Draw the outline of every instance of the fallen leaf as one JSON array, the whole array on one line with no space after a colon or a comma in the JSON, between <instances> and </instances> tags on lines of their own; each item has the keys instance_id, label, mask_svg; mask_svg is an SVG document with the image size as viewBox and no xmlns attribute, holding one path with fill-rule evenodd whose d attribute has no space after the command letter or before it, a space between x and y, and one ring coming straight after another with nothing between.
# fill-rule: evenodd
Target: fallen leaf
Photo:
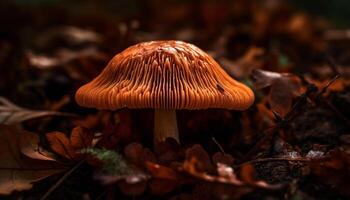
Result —
<instances>
[{"instance_id":1,"label":"fallen leaf","mask_svg":"<svg viewBox=\"0 0 350 200\"><path fill-rule=\"evenodd\" d=\"M146 167L150 173L151 173L154 178L166 179L173 180L178 180L179 178L178 172L177 174L173 169L163 166L159 165L155 163L150 162L146 162Z\"/></svg>"},{"instance_id":2,"label":"fallen leaf","mask_svg":"<svg viewBox=\"0 0 350 200\"><path fill-rule=\"evenodd\" d=\"M9 194L15 191L19 191L26 190L31 188L33 183L40 180L63 171L66 169L63 165L53 161L55 159L47 160L39 160L30 158L23 155L20 150L19 137L25 131L17 130L12 127L5 125L0 125L0 190L0 194ZM29 134L28 132L23 134Z\"/></svg>"},{"instance_id":3,"label":"fallen leaf","mask_svg":"<svg viewBox=\"0 0 350 200\"><path fill-rule=\"evenodd\" d=\"M215 183L219 183L231 185L240 187L245 186L249 186L258 188L269 189L278 189L282 187L282 185L273 185L269 184L264 181L255 180L254 175L254 169L249 166L244 166L241 170L241 180L237 177L233 168L227 165L220 163L217 164L217 175L210 175L206 172L202 171L195 166L201 166L197 163L201 162L195 158L190 159L192 160L186 160L183 164L183 170L189 174L201 180L210 182Z\"/></svg>"},{"instance_id":4,"label":"fallen leaf","mask_svg":"<svg viewBox=\"0 0 350 200\"><path fill-rule=\"evenodd\" d=\"M83 128L79 126L72 129L74 130L71 131L70 140L71 144L73 148L78 150L81 149L91 147L92 142L94 138L94 134L90 132L89 131L89 130Z\"/></svg>"},{"instance_id":5,"label":"fallen leaf","mask_svg":"<svg viewBox=\"0 0 350 200\"><path fill-rule=\"evenodd\" d=\"M171 163L181 160L183 160L185 153L183 148L181 148L180 144L173 138L168 138L164 141L160 142L156 144L155 149L155 153L157 157L157 160L159 164L167 166L171 165Z\"/></svg>"},{"instance_id":6,"label":"fallen leaf","mask_svg":"<svg viewBox=\"0 0 350 200\"><path fill-rule=\"evenodd\" d=\"M53 116L73 117L76 116L72 114L53 111L40 111L32 110L20 107L14 104L5 98L4 97L0 97L0 124L10 124L21 123L21 122L33 119L44 117Z\"/></svg>"},{"instance_id":7,"label":"fallen leaf","mask_svg":"<svg viewBox=\"0 0 350 200\"><path fill-rule=\"evenodd\" d=\"M21 153L22 153L27 156L34 159L41 160L55 161L55 160L51 154L51 153L42 148L39 144L40 140L38 135L34 133L23 131L19 137L19 144Z\"/></svg>"},{"instance_id":8,"label":"fallen leaf","mask_svg":"<svg viewBox=\"0 0 350 200\"><path fill-rule=\"evenodd\" d=\"M268 101L272 111L273 110L283 117L290 110L292 105L293 99L302 93L302 88L300 79L296 76L292 74L286 73L280 73L268 71L258 69L253 71L251 75L254 82L255 88L260 89L267 88L265 87L270 87L268 97Z\"/></svg>"},{"instance_id":9,"label":"fallen leaf","mask_svg":"<svg viewBox=\"0 0 350 200\"><path fill-rule=\"evenodd\" d=\"M196 167L200 161L199 161L195 158L191 158L190 160L186 160L183 164L183 170L193 176L199 179L210 182L215 182L220 183L231 184L237 186L243 186L244 184L243 182L238 179L234 173L234 170L225 166L227 165L221 164L218 165L218 173L222 176L216 176L210 175L203 171L201 171Z\"/></svg>"},{"instance_id":10,"label":"fallen leaf","mask_svg":"<svg viewBox=\"0 0 350 200\"><path fill-rule=\"evenodd\" d=\"M64 133L57 131L53 132L51 132L46 134L46 138L47 138L50 144L53 151L58 154L70 160L73 160L75 156L75 150L71 144L70 140L68 138Z\"/></svg>"},{"instance_id":11,"label":"fallen leaf","mask_svg":"<svg viewBox=\"0 0 350 200\"><path fill-rule=\"evenodd\" d=\"M198 168L202 171L210 171L213 169L213 165L211 163L210 158L208 154L203 148L201 145L197 144L194 145L186 150L186 160L191 160L195 159L201 161L192 163L197 165L199 165L195 167Z\"/></svg>"},{"instance_id":12,"label":"fallen leaf","mask_svg":"<svg viewBox=\"0 0 350 200\"><path fill-rule=\"evenodd\" d=\"M147 170L151 173L152 177L150 184L149 182L151 193L157 195L162 195L167 193L173 190L177 187L182 183L183 177L176 171L171 168L154 163L150 162L146 162L146 166Z\"/></svg>"},{"instance_id":13,"label":"fallen leaf","mask_svg":"<svg viewBox=\"0 0 350 200\"><path fill-rule=\"evenodd\" d=\"M151 162L155 162L157 161L155 155L148 149L143 147L141 144L137 143L131 143L124 148L124 153L127 160L132 163L138 166L144 166L148 161Z\"/></svg>"},{"instance_id":14,"label":"fallen leaf","mask_svg":"<svg viewBox=\"0 0 350 200\"><path fill-rule=\"evenodd\" d=\"M219 152L215 153L212 157L212 160L214 164L218 164L219 163L229 165L227 166L233 165L234 161L234 159L230 154L226 154L225 152L225 154L221 152Z\"/></svg>"},{"instance_id":15,"label":"fallen leaf","mask_svg":"<svg viewBox=\"0 0 350 200\"><path fill-rule=\"evenodd\" d=\"M94 140L94 135L90 132L88 130L84 129L81 127L75 127L72 131L69 139L66 134L58 131L51 132L46 134L46 137L50 144L53 151L58 154L70 160L79 160L81 159L83 155L80 151L81 150L93 146L95 142L93 142Z\"/></svg>"},{"instance_id":16,"label":"fallen leaf","mask_svg":"<svg viewBox=\"0 0 350 200\"><path fill-rule=\"evenodd\" d=\"M119 187L122 192L127 195L131 196L135 197L134 196L143 194L146 189L148 184L147 183L146 181L139 182L131 184L126 182L120 181L119 180L118 185Z\"/></svg>"}]
</instances>

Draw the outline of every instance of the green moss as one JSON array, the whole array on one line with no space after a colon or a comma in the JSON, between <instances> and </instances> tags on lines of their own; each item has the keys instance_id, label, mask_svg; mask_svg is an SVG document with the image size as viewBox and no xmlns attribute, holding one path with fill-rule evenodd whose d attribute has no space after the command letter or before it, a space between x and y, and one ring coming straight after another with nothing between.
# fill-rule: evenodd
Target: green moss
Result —
<instances>
[{"instance_id":1,"label":"green moss","mask_svg":"<svg viewBox=\"0 0 350 200\"><path fill-rule=\"evenodd\" d=\"M103 162L103 164L102 171L111 175L126 175L131 173L130 167L129 166L123 157L118 153L117 152L105 149L92 148L88 148L83 150L83 153L86 153L94 156L98 159Z\"/></svg>"}]
</instances>

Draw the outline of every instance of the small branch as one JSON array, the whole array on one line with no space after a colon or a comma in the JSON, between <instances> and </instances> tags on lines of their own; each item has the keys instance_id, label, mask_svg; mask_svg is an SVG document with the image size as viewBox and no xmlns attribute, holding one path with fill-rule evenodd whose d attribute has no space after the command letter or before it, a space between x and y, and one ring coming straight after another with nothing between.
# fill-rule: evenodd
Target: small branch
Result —
<instances>
[{"instance_id":1,"label":"small branch","mask_svg":"<svg viewBox=\"0 0 350 200\"><path fill-rule=\"evenodd\" d=\"M62 176L54 185L50 187L50 189L39 199L42 200L46 200L52 193L56 189L66 180L69 176L85 162L85 160L82 160L79 162L73 167Z\"/></svg>"},{"instance_id":2,"label":"small branch","mask_svg":"<svg viewBox=\"0 0 350 200\"><path fill-rule=\"evenodd\" d=\"M340 74L338 66L334 60L333 57L328 54L326 55L327 61L332 70L335 75L339 75Z\"/></svg>"},{"instance_id":3,"label":"small branch","mask_svg":"<svg viewBox=\"0 0 350 200\"><path fill-rule=\"evenodd\" d=\"M233 166L234 169L244 166L244 165L258 163L263 162L280 161L284 161L301 162L307 162L311 161L311 159L302 157L291 158L283 157L278 157L274 158L262 158L249 161L242 163L238 165Z\"/></svg>"},{"instance_id":4,"label":"small branch","mask_svg":"<svg viewBox=\"0 0 350 200\"><path fill-rule=\"evenodd\" d=\"M223 148L218 142L215 138L216 137L212 137L213 142L217 145L221 152L225 155L226 154Z\"/></svg>"},{"instance_id":5,"label":"small branch","mask_svg":"<svg viewBox=\"0 0 350 200\"><path fill-rule=\"evenodd\" d=\"M311 84L307 86L307 90L302 94L299 97L299 98L292 107L291 109L283 118L279 119L275 126L271 127L263 132L263 136L254 146L245 156L245 158L249 158L258 151L260 146L270 139L276 131L277 130L287 125L290 120L294 117L297 110L303 105L304 105L308 98L310 94L317 92L317 88L315 85Z\"/></svg>"},{"instance_id":6,"label":"small branch","mask_svg":"<svg viewBox=\"0 0 350 200\"><path fill-rule=\"evenodd\" d=\"M322 89L317 95L315 98L316 101L318 101L321 96L326 92L327 92L328 89L330 85L332 85L335 81L341 77L341 76L340 74L336 74Z\"/></svg>"}]
</instances>

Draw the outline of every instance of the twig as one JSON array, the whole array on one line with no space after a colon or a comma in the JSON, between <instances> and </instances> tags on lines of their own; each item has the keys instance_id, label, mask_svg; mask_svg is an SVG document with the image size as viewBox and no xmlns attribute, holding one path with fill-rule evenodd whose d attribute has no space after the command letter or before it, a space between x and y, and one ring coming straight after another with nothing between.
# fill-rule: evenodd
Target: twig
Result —
<instances>
[{"instance_id":1,"label":"twig","mask_svg":"<svg viewBox=\"0 0 350 200\"><path fill-rule=\"evenodd\" d=\"M315 98L315 101L318 101L321 96L326 92L327 92L328 89L330 85L334 83L335 81L341 77L341 76L340 74L336 74L322 89L317 95Z\"/></svg>"},{"instance_id":2,"label":"twig","mask_svg":"<svg viewBox=\"0 0 350 200\"><path fill-rule=\"evenodd\" d=\"M216 137L212 137L213 142L217 145L221 152L225 155L226 154L223 148L218 142L215 138Z\"/></svg>"},{"instance_id":3,"label":"twig","mask_svg":"<svg viewBox=\"0 0 350 200\"><path fill-rule=\"evenodd\" d=\"M106 190L104 191L98 196L97 197L95 200L99 200L103 198L103 196L105 196L107 192Z\"/></svg>"},{"instance_id":4,"label":"twig","mask_svg":"<svg viewBox=\"0 0 350 200\"><path fill-rule=\"evenodd\" d=\"M301 162L307 162L311 161L311 159L302 157L289 158L285 157L278 157L274 158L262 158L249 161L233 166L234 169L241 167L248 164L252 164L262 162L279 161L284 161Z\"/></svg>"},{"instance_id":5,"label":"twig","mask_svg":"<svg viewBox=\"0 0 350 200\"><path fill-rule=\"evenodd\" d=\"M336 63L333 58L333 57L328 54L326 54L327 61L332 70L335 75L339 75L340 74L338 65Z\"/></svg>"},{"instance_id":6,"label":"twig","mask_svg":"<svg viewBox=\"0 0 350 200\"><path fill-rule=\"evenodd\" d=\"M54 185L50 187L50 189L39 199L41 200L45 200L51 195L53 191L59 187L69 176L85 162L85 160L82 160L79 162L73 167L62 176Z\"/></svg>"},{"instance_id":7,"label":"twig","mask_svg":"<svg viewBox=\"0 0 350 200\"><path fill-rule=\"evenodd\" d=\"M258 151L260 146L270 139L277 130L287 125L290 120L292 120L295 115L295 113L301 106L305 104L306 101L310 94L317 92L317 88L315 85L311 84L307 86L307 90L302 94L300 96L296 103L292 106L291 110L282 118L277 122L275 126L269 128L263 132L263 136L254 146L245 156L245 158L249 159L250 157Z\"/></svg>"}]
</instances>

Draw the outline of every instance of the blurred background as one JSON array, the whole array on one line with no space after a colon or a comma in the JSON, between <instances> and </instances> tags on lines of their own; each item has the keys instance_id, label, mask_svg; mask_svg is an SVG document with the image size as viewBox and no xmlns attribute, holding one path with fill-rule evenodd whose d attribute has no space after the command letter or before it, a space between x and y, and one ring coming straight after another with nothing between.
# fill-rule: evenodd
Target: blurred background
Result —
<instances>
[{"instance_id":1,"label":"blurred background","mask_svg":"<svg viewBox=\"0 0 350 200\"><path fill-rule=\"evenodd\" d=\"M305 71L304 68L322 64L323 53L335 55L338 63L348 64L349 60L348 51L343 51L347 45L349 34L346 29L350 24L350 2L346 0L326 1L328 0L307 1L265 0L261 1L249 0L171 0L167 1L159 0L107 0L103 1L91 0L78 1L60 0L2 0L0 4L0 64L1 70L0 93L12 96L15 89L17 94L33 87L36 83L12 85L10 91L7 84L10 79L24 80L30 76L36 75L27 71L41 70L54 69L66 73L68 77L84 81L89 80L99 72L113 55L130 45L142 41L168 39L176 39L194 43L203 49L209 52L234 76L238 78L251 69L231 69L234 61L242 57L252 46L264 49L264 53L252 49L250 56L265 55L264 63L255 63L255 67L266 67L279 64L279 69L285 70L293 65L298 67L294 71ZM64 85L67 76L61 76L59 72L57 77L47 77L53 84L63 90L56 91L65 93L64 88L70 86Z\"/></svg>"},{"instance_id":2,"label":"blurred background","mask_svg":"<svg viewBox=\"0 0 350 200\"><path fill-rule=\"evenodd\" d=\"M90 0L79 1L61 0L2 0L0 4L0 65L1 69L0 94L25 107L43 109L59 109L63 111L72 111L84 114L86 110L78 107L73 100L76 89L99 74L113 55L131 45L142 41L171 39L182 40L195 44L213 56L230 75L248 85L253 86L249 76L252 69L260 69L306 75L319 80L328 80L333 72L328 63L329 56L342 67L343 78L349 77L350 53L349 49L350 33L347 29L350 25L349 19L350 11L350 2L346 0L325 1L327 0L310 1L262 0L258 1L252 0L168 0L108 0L104 1ZM222 129L223 135L227 127Z\"/></svg>"},{"instance_id":3,"label":"blurred background","mask_svg":"<svg viewBox=\"0 0 350 200\"><path fill-rule=\"evenodd\" d=\"M182 144L202 144L205 150L215 153L218 149L214 136L222 147L237 160L244 160L247 152L252 148L262 132L275 124L276 118L271 111L273 106L266 103L272 99L270 91L257 91L250 76L253 69L259 69L275 72L265 81L270 82L276 74L284 79L292 77L286 84L275 84L279 90L274 91L284 110L288 110L301 93L296 92L302 81L305 89L308 81L322 89L334 75L341 74L342 78L335 82L333 91L340 92L332 99L336 115L323 107L310 109L288 128L285 140L307 152L313 148L312 144L326 144L332 147L337 145L339 134L348 134L346 114L349 117L349 93L342 84L350 81L350 0L167 0L32 0L0 0L0 94L19 106L30 109L59 111L77 114L82 118L71 120L70 118L27 122L24 129L40 133L55 131L69 132L77 124L87 124L108 135L106 141L112 143L112 147L122 149L123 145L136 141L147 147L152 147L152 138L153 124L148 121L153 118L152 110L124 110L120 112L99 112L94 109L81 108L74 102L74 96L77 89L98 75L112 57L129 46L143 41L158 40L181 40L192 43L209 53L232 77L251 87L256 95L256 103L246 112L221 110L197 111L178 111L178 121ZM295 180L289 174L289 165L275 173L271 170L282 164L278 164L256 169L263 178L287 181ZM316 184L315 189L310 189L316 199L320 199L329 187L320 187ZM83 188L84 178L89 180L90 176L77 176L76 186L89 193L91 188ZM266 155L277 154L279 148L286 148L282 140L276 140L274 146L276 153L266 149ZM61 194L63 198L69 192L74 190L68 185ZM337 176L346 181L342 171ZM88 186L96 190L96 187L85 180ZM298 75L296 82L290 74ZM348 195L349 189L344 186L344 190ZM330 192L329 199L335 199ZM3 118L10 114L5 111ZM341 186L344 182L338 182L337 186ZM300 188L308 188L301 184Z\"/></svg>"}]
</instances>

